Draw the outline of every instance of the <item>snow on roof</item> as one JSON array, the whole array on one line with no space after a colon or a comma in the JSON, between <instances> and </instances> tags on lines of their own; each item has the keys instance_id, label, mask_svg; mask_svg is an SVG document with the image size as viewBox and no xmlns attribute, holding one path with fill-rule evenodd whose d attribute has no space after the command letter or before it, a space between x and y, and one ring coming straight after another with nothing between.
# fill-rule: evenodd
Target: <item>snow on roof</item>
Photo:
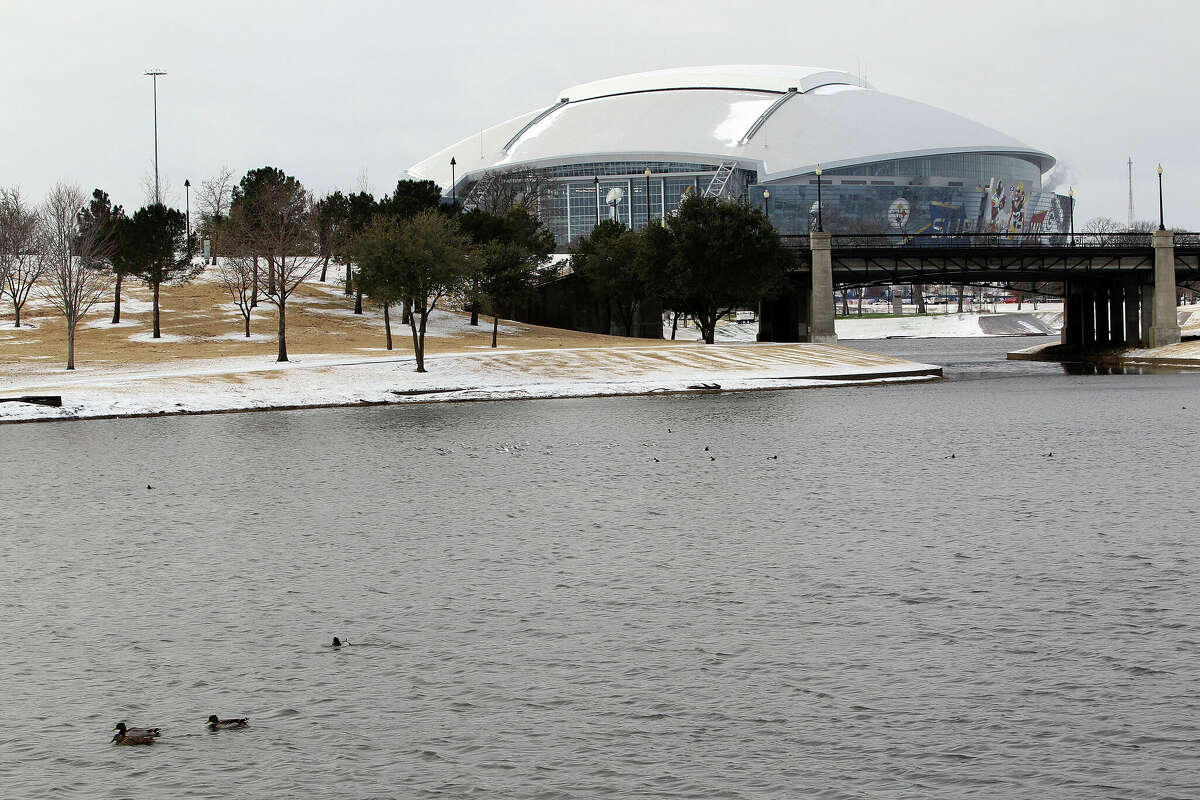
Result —
<instances>
[{"instance_id":1,"label":"snow on roof","mask_svg":"<svg viewBox=\"0 0 1200 800\"><path fill-rule=\"evenodd\" d=\"M812 172L818 162L828 168L939 153L1003 153L1026 157L1047 171L1055 158L994 129L939 108L881 92L849 73L810 67L768 65L679 68L614 77L566 88L549 106L529 112L464 139L408 169L410 176L435 180L449 195L451 179L450 159L454 158L459 193L483 170L527 165L535 167L596 161L671 161L714 164L730 161L757 172L760 183Z\"/></svg>"}]
</instances>

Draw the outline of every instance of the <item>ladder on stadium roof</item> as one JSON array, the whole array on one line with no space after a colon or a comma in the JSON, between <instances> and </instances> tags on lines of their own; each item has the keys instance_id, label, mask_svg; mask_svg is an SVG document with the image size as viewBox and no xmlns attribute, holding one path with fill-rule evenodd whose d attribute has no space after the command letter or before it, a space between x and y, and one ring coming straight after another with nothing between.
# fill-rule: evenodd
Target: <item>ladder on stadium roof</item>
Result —
<instances>
[{"instance_id":1,"label":"ladder on stadium roof","mask_svg":"<svg viewBox=\"0 0 1200 800\"><path fill-rule=\"evenodd\" d=\"M724 195L730 178L737 165L737 161L727 161L722 163L714 174L703 194L704 197L719 197Z\"/></svg>"}]
</instances>

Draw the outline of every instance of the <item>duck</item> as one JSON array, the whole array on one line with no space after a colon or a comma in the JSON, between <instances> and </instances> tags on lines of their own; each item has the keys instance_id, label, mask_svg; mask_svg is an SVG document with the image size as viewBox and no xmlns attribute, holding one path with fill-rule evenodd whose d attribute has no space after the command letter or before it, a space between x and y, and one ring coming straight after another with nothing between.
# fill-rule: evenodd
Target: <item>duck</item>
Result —
<instances>
[{"instance_id":1,"label":"duck","mask_svg":"<svg viewBox=\"0 0 1200 800\"><path fill-rule=\"evenodd\" d=\"M146 745L153 744L156 738L161 735L161 728L128 728L123 721L117 723L113 729L115 733L111 741L119 745Z\"/></svg>"},{"instance_id":2,"label":"duck","mask_svg":"<svg viewBox=\"0 0 1200 800\"><path fill-rule=\"evenodd\" d=\"M228 728L242 728L248 726L248 718L239 718L221 719L215 714L209 716L205 723L210 730L218 730Z\"/></svg>"}]
</instances>

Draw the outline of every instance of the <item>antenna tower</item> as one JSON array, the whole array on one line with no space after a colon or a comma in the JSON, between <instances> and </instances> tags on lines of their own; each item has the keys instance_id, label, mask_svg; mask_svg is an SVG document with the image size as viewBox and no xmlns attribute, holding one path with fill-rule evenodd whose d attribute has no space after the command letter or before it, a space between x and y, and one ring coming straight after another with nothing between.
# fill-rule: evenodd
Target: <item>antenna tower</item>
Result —
<instances>
[{"instance_id":1,"label":"antenna tower","mask_svg":"<svg viewBox=\"0 0 1200 800\"><path fill-rule=\"evenodd\" d=\"M1127 230L1132 230L1134 222L1134 206L1132 186L1132 159L1130 155L1127 163L1128 169L1128 211Z\"/></svg>"}]
</instances>

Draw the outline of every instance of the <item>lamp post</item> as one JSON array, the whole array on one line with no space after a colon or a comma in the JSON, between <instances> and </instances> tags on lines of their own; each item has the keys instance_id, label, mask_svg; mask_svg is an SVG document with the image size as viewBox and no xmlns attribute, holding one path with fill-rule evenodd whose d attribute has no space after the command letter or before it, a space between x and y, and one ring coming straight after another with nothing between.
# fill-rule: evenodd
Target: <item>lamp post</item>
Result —
<instances>
[{"instance_id":1,"label":"lamp post","mask_svg":"<svg viewBox=\"0 0 1200 800\"><path fill-rule=\"evenodd\" d=\"M822 194L821 190L822 180L821 176L823 171L819 163L818 163L815 170L817 177L818 199L817 203L818 219L818 223L817 232L823 232L823 211Z\"/></svg>"},{"instance_id":2,"label":"lamp post","mask_svg":"<svg viewBox=\"0 0 1200 800\"><path fill-rule=\"evenodd\" d=\"M1162 184L1163 168L1160 162L1157 168L1159 194L1160 220L1159 230L1165 230L1163 210L1163 195Z\"/></svg>"},{"instance_id":3,"label":"lamp post","mask_svg":"<svg viewBox=\"0 0 1200 800\"><path fill-rule=\"evenodd\" d=\"M185 212L187 241L189 250L191 246L190 223L190 181L185 178L184 187L185 185Z\"/></svg>"},{"instance_id":4,"label":"lamp post","mask_svg":"<svg viewBox=\"0 0 1200 800\"><path fill-rule=\"evenodd\" d=\"M646 206L647 220L646 225L649 226L651 220L650 201L650 185L651 169L647 166L644 171L646 186Z\"/></svg>"},{"instance_id":5,"label":"lamp post","mask_svg":"<svg viewBox=\"0 0 1200 800\"><path fill-rule=\"evenodd\" d=\"M600 210L599 187L600 182L598 176L594 176L596 220L596 226L598 227L600 223Z\"/></svg>"},{"instance_id":6,"label":"lamp post","mask_svg":"<svg viewBox=\"0 0 1200 800\"><path fill-rule=\"evenodd\" d=\"M452 156L450 163L452 174L452 183L451 187L452 195L452 202L456 202L456 159Z\"/></svg>"},{"instance_id":7,"label":"lamp post","mask_svg":"<svg viewBox=\"0 0 1200 800\"><path fill-rule=\"evenodd\" d=\"M157 135L157 77L166 74L165 71L157 70L151 70L144 73L144 75L152 77L154 105L154 152L155 174L155 204L160 203L159 184L158 152Z\"/></svg>"},{"instance_id":8,"label":"lamp post","mask_svg":"<svg viewBox=\"0 0 1200 800\"><path fill-rule=\"evenodd\" d=\"M1073 226L1074 206L1074 194L1073 186L1069 188L1070 206L1069 220L1070 242L1070 246L1074 246L1074 230Z\"/></svg>"},{"instance_id":9,"label":"lamp post","mask_svg":"<svg viewBox=\"0 0 1200 800\"><path fill-rule=\"evenodd\" d=\"M770 194L768 189L764 189L762 194L764 203L764 212L765 216L769 219L769 200Z\"/></svg>"}]
</instances>

